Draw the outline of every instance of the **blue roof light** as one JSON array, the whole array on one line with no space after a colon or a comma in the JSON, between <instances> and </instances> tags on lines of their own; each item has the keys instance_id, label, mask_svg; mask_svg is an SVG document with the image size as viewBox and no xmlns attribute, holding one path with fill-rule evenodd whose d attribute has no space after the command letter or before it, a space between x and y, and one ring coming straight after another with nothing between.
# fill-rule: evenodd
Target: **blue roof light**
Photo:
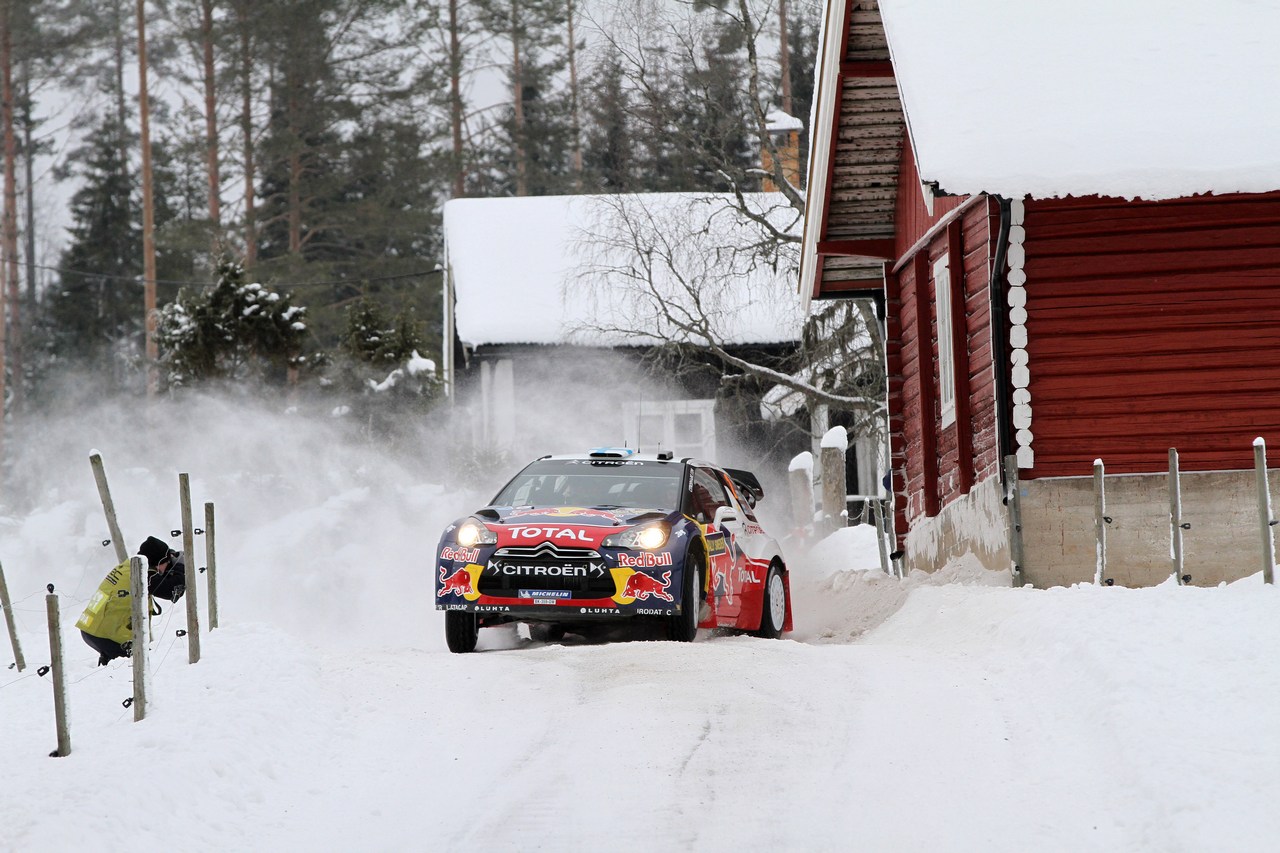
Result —
<instances>
[{"instance_id":1,"label":"blue roof light","mask_svg":"<svg viewBox=\"0 0 1280 853\"><path fill-rule=\"evenodd\" d=\"M592 449L589 454L593 458L625 458L636 454L636 449L626 447L602 447Z\"/></svg>"}]
</instances>

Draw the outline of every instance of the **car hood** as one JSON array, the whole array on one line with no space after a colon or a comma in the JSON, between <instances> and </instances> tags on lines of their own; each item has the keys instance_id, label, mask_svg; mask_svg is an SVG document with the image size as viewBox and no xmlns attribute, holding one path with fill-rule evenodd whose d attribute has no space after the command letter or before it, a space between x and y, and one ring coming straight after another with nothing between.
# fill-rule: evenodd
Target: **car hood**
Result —
<instances>
[{"instance_id":1,"label":"car hood","mask_svg":"<svg viewBox=\"0 0 1280 853\"><path fill-rule=\"evenodd\" d=\"M646 521L657 521L675 514L673 510L655 508L607 507L489 507L476 514L489 524L520 525L569 525L614 528L622 528Z\"/></svg>"}]
</instances>

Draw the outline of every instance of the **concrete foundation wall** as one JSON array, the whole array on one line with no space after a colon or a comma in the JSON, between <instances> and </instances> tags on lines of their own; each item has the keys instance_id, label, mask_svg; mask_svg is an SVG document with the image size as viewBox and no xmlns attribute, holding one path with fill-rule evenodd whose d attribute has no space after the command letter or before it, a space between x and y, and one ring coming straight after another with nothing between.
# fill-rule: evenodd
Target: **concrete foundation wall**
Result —
<instances>
[{"instance_id":1,"label":"concrete foundation wall","mask_svg":"<svg viewBox=\"0 0 1280 853\"><path fill-rule=\"evenodd\" d=\"M1254 471L1182 473L1182 519L1192 526L1183 532L1184 574L1190 574L1192 585L1209 586L1260 572L1262 550ZM1094 581L1096 565L1095 496L1092 477L1030 479L1020 482L1025 581L1039 588ZM1172 576L1171 539L1167 475L1118 475L1105 478L1107 513L1112 519L1107 531L1107 568L1104 576L1117 585L1135 587L1159 584ZM1280 506L1279 476L1273 471L1270 476L1273 506Z\"/></svg>"},{"instance_id":2,"label":"concrete foundation wall","mask_svg":"<svg viewBox=\"0 0 1280 853\"><path fill-rule=\"evenodd\" d=\"M905 540L905 565L908 570L936 571L952 560L971 554L987 569L995 571L1008 571L1012 565L1009 538L1008 517L1003 503L999 477L991 476L973 486L969 493L947 504L933 518L914 518Z\"/></svg>"}]
</instances>

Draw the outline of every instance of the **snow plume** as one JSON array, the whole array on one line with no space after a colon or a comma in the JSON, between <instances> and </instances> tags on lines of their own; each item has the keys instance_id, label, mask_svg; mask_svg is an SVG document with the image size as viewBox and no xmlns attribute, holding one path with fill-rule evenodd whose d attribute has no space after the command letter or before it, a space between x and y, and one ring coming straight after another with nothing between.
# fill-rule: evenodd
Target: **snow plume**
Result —
<instances>
[{"instance_id":1,"label":"snow plume","mask_svg":"<svg viewBox=\"0 0 1280 853\"><path fill-rule=\"evenodd\" d=\"M14 600L31 598L52 582L62 596L65 623L73 621L114 560L114 550L101 544L109 536L88 459L92 449L102 455L126 548L131 553L147 535L156 535L180 550L183 538L169 534L181 527L177 473L190 474L194 527L204 528L204 502L215 503L220 606L224 623L270 622L316 642L438 645L440 633L426 578L438 537L446 524L486 499L495 484L480 482L447 491L440 486L449 463L447 429L393 449L367 442L346 421L284 413L279 402L185 394L181 399L106 401L71 412L21 420L9 430L10 471L0 514L0 555ZM43 616L28 610L17 613L30 633L40 630ZM196 565L206 565L204 538L195 538Z\"/></svg>"},{"instance_id":2,"label":"snow plume","mask_svg":"<svg viewBox=\"0 0 1280 853\"><path fill-rule=\"evenodd\" d=\"M901 580L884 573L880 568L874 526L864 524L842 529L816 543L808 551L790 556L791 586L796 616L794 639L817 643L848 643L885 622L905 604L913 591L922 587L950 585L1009 587L1010 572L988 571L971 552L951 560L939 571L929 573L914 571Z\"/></svg>"}]
</instances>

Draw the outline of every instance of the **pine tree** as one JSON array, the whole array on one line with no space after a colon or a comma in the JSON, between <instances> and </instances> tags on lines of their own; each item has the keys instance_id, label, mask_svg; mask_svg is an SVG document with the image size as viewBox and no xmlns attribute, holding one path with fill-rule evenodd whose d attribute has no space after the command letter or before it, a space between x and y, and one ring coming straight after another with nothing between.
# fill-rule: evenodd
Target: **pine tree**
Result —
<instances>
[{"instance_id":1,"label":"pine tree","mask_svg":"<svg viewBox=\"0 0 1280 853\"><path fill-rule=\"evenodd\" d=\"M641 176L637 175L631 112L632 94L628 87L623 67L615 57L607 57L594 71L592 84L588 87L586 115L588 121L584 141L584 166L586 187L589 192L630 192L643 188Z\"/></svg>"},{"instance_id":2,"label":"pine tree","mask_svg":"<svg viewBox=\"0 0 1280 853\"><path fill-rule=\"evenodd\" d=\"M118 127L114 117L107 117L89 137L77 170L84 184L71 199L71 241L58 265L63 269L60 285L47 302L46 318L51 345L61 358L79 365L102 365L117 388L124 378L118 361L108 357L112 351L127 352L129 341L136 345L142 326L142 306L139 215L132 193L132 179L126 163L122 162Z\"/></svg>"},{"instance_id":3,"label":"pine tree","mask_svg":"<svg viewBox=\"0 0 1280 853\"><path fill-rule=\"evenodd\" d=\"M504 43L510 104L504 109L491 144L493 153L486 175L477 176L482 194L527 196L572 192L573 180L571 172L572 125L568 95L556 89L556 76L563 70L567 58L563 50L564 17L566 10L562 0L476 0L477 18L484 27Z\"/></svg>"},{"instance_id":4,"label":"pine tree","mask_svg":"<svg viewBox=\"0 0 1280 853\"><path fill-rule=\"evenodd\" d=\"M302 350L306 333L306 308L293 305L291 297L247 280L243 266L225 260L218 266L218 281L210 290L195 294L183 293L178 300L161 308L157 337L167 386L174 389L213 380L260 381L274 385L284 385L291 370L307 363Z\"/></svg>"}]
</instances>

